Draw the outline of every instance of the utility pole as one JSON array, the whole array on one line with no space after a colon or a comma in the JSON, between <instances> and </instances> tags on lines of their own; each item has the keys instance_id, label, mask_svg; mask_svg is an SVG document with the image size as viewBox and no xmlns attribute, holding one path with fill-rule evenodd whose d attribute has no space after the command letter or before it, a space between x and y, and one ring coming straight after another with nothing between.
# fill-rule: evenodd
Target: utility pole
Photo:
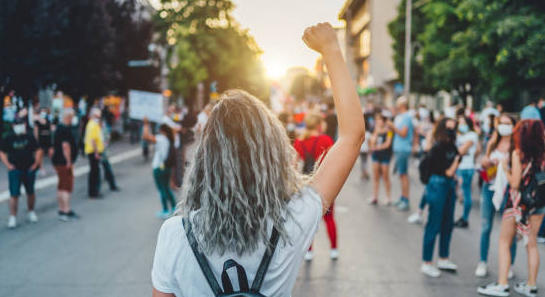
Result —
<instances>
[{"instance_id":1,"label":"utility pole","mask_svg":"<svg viewBox=\"0 0 545 297\"><path fill-rule=\"evenodd\" d=\"M404 75L405 79L404 84L404 96L409 99L411 83L411 68L412 46L411 36L412 24L412 0L406 0L406 12L405 35L405 58Z\"/></svg>"}]
</instances>

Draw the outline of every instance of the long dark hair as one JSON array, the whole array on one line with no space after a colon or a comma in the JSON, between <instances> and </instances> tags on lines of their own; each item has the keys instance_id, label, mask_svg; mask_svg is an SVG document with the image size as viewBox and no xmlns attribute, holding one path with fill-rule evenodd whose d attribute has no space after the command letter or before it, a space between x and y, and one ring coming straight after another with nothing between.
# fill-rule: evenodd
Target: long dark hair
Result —
<instances>
[{"instance_id":1,"label":"long dark hair","mask_svg":"<svg viewBox=\"0 0 545 297\"><path fill-rule=\"evenodd\" d=\"M514 148L520 152L522 163L533 162L541 163L544 159L545 151L545 128L543 122L539 120L523 120L518 123L515 128L513 137L514 141Z\"/></svg>"},{"instance_id":2,"label":"long dark hair","mask_svg":"<svg viewBox=\"0 0 545 297\"><path fill-rule=\"evenodd\" d=\"M174 143L174 134L172 129L166 124L161 124L159 128L159 131L163 132L168 139L171 145L175 144Z\"/></svg>"},{"instance_id":3,"label":"long dark hair","mask_svg":"<svg viewBox=\"0 0 545 297\"><path fill-rule=\"evenodd\" d=\"M434 142L437 143L454 143L456 139L456 138L455 134L454 137L448 133L448 129L447 124L450 120L456 123L456 120L451 118L445 117L439 121L435 127L433 134Z\"/></svg>"}]
</instances>

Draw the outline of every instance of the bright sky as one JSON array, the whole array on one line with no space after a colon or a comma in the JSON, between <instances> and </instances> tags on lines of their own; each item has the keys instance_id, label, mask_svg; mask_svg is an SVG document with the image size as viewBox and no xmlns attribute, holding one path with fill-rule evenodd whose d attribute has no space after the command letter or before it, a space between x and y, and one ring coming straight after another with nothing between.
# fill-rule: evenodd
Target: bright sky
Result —
<instances>
[{"instance_id":1,"label":"bright sky","mask_svg":"<svg viewBox=\"0 0 545 297\"><path fill-rule=\"evenodd\" d=\"M263 61L269 76L273 78L282 76L288 68L295 66L303 66L312 70L318 55L306 47L301 39L304 30L307 26L326 21L335 26L341 25L337 18L339 12L346 0L233 0L237 7L234 11L234 16L244 28L248 28L263 51Z\"/></svg>"}]
</instances>

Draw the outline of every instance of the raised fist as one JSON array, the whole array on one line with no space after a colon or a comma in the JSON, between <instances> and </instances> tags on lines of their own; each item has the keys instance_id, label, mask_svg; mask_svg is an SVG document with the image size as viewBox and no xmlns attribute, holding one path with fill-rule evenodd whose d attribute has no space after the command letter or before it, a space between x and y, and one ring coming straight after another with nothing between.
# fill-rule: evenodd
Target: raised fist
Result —
<instances>
[{"instance_id":1,"label":"raised fist","mask_svg":"<svg viewBox=\"0 0 545 297\"><path fill-rule=\"evenodd\" d=\"M339 49L339 46L336 33L332 26L328 23L319 23L319 24L309 27L304 31L303 40L308 47L322 54L327 51L332 50Z\"/></svg>"}]
</instances>

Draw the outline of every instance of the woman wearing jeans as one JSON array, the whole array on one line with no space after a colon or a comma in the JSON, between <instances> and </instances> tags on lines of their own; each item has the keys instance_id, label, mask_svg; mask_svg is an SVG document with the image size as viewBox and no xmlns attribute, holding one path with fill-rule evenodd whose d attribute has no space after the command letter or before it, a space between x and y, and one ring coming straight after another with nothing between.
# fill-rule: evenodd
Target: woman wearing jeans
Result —
<instances>
[{"instance_id":1,"label":"woman wearing jeans","mask_svg":"<svg viewBox=\"0 0 545 297\"><path fill-rule=\"evenodd\" d=\"M468 220L472 205L472 183L475 170L475 156L477 152L478 136L474 131L473 122L471 119L461 115L458 119L458 129L457 146L461 156L461 161L457 173L458 177L462 180L462 189L463 193L464 209L462 217L455 224L456 227L464 228L468 228Z\"/></svg>"},{"instance_id":2,"label":"woman wearing jeans","mask_svg":"<svg viewBox=\"0 0 545 297\"><path fill-rule=\"evenodd\" d=\"M170 150L174 143L174 137L172 129L167 124L161 124L159 128L159 134L155 135L151 134L147 119L144 119L143 134L142 138L147 141L155 144L155 151L152 163L153 173L154 179L161 198L162 207L162 211L157 213L158 218L167 219L174 211L176 206L176 202L169 185L171 174L171 166L173 165L168 162ZM170 209L168 206L170 203Z\"/></svg>"},{"instance_id":3,"label":"woman wearing jeans","mask_svg":"<svg viewBox=\"0 0 545 297\"><path fill-rule=\"evenodd\" d=\"M508 273L511 263L510 247L515 237L524 239L528 255L528 280L515 285L514 290L523 296L534 297L538 295L537 280L540 259L537 244L537 235L545 214L545 207L533 208L522 199L522 193L532 192L536 190L537 186L532 188L531 180L536 173L545 171L545 128L541 120L523 120L517 124L513 137L514 149L511 154L510 161L505 160L500 163L506 173L510 187L508 199L502 221L499 244L499 269L497 282L477 288L480 294L491 296L509 296L510 292L508 280Z\"/></svg>"},{"instance_id":4,"label":"woman wearing jeans","mask_svg":"<svg viewBox=\"0 0 545 297\"><path fill-rule=\"evenodd\" d=\"M435 143L430 152L429 158L434 161L430 164L429 171L431 175L425 190L426 191L425 198L429 208L428 220L424 231L423 248L423 263L421 267L421 272L430 277L440 277L440 269L452 271L457 271L457 266L449 260L450 246L451 237L454 224L454 212L456 196L455 193L456 182L454 177L460 161L458 150L455 144L456 138L456 121L449 118L445 118L439 122L434 132L434 137ZM432 263L435 242L438 235L440 235L439 252L440 259L436 268Z\"/></svg>"},{"instance_id":5,"label":"woman wearing jeans","mask_svg":"<svg viewBox=\"0 0 545 297\"><path fill-rule=\"evenodd\" d=\"M512 144L512 136L515 120L507 115L502 115L497 119L499 120L497 129L492 135L491 139L489 140L486 152L481 161L483 170L482 174L484 181L481 198L481 220L480 261L475 272L476 277L485 277L488 273L487 263L490 243L490 237L496 212L492 199L495 192L490 189L494 182L498 165L503 161L508 159ZM516 241L514 241L511 250L512 263L514 263L516 252ZM514 276L511 269L509 272L509 279Z\"/></svg>"}]
</instances>

